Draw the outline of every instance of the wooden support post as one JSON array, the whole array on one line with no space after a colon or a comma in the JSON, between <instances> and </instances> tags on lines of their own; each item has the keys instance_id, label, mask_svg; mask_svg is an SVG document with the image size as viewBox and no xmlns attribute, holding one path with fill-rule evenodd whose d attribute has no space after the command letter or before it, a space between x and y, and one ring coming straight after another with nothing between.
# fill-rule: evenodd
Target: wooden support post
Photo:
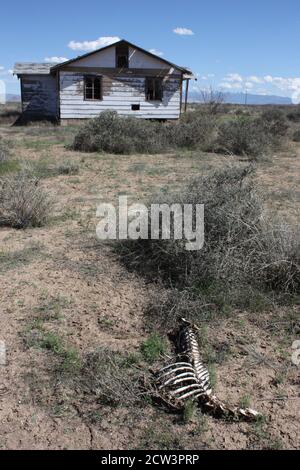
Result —
<instances>
[{"instance_id":1,"label":"wooden support post","mask_svg":"<svg viewBox=\"0 0 300 470\"><path fill-rule=\"evenodd\" d=\"M188 97L189 83L190 79L187 79L186 82L185 100L185 112L187 112L187 107Z\"/></svg>"}]
</instances>

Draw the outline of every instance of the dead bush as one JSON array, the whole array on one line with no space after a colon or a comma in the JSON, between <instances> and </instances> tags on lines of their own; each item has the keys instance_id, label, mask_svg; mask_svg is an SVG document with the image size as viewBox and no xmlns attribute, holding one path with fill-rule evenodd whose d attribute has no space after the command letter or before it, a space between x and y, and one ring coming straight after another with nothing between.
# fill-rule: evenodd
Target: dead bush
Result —
<instances>
[{"instance_id":1,"label":"dead bush","mask_svg":"<svg viewBox=\"0 0 300 470\"><path fill-rule=\"evenodd\" d=\"M129 241L121 245L123 258L129 267L147 272L152 276L160 272L160 277L171 281L177 285L185 286L202 281L221 279L228 279L240 275L244 265L242 257L239 252L244 249L245 240L252 236L260 222L261 212L261 204L254 188L253 176L254 168L250 166L237 165L218 170L207 176L200 176L195 178L185 187L174 193L162 193L160 197L154 196L150 202L170 205L174 203L182 204L205 204L205 244L201 250L191 251L185 250L185 240L147 240ZM240 266L236 263L240 258ZM234 262L235 270L231 269Z\"/></svg>"},{"instance_id":2,"label":"dead bush","mask_svg":"<svg viewBox=\"0 0 300 470\"><path fill-rule=\"evenodd\" d=\"M264 299L269 294L281 299L287 295L292 296L300 287L299 237L292 228L285 226L278 226L264 220L261 198L255 184L253 166L235 165L214 172L205 177L199 176L176 193L164 194L159 201L156 197L151 202L171 204L204 204L205 240L203 249L188 252L185 248L185 240L174 240L174 237L169 240L145 240L129 241L121 244L121 257L128 267L163 283L172 292L165 302L159 294L151 313L161 325L165 323L171 328L170 315L173 319L178 314L193 319L218 313L230 314L232 307L240 308L247 304L246 297L255 295L257 301L252 302L251 310L269 304Z\"/></svg>"},{"instance_id":3,"label":"dead bush","mask_svg":"<svg viewBox=\"0 0 300 470\"><path fill-rule=\"evenodd\" d=\"M51 206L50 200L47 193L40 187L39 182L30 172L24 170L14 175L0 179L0 225L4 225L16 228L38 227L43 225L47 222Z\"/></svg>"},{"instance_id":4,"label":"dead bush","mask_svg":"<svg viewBox=\"0 0 300 470\"><path fill-rule=\"evenodd\" d=\"M258 286L263 285L272 290L278 292L286 292L297 293L300 289L300 239L299 230L286 224L271 224L270 222L264 225L252 244L254 249L252 262L249 266L250 270L250 277L253 284Z\"/></svg>"},{"instance_id":5,"label":"dead bush","mask_svg":"<svg viewBox=\"0 0 300 470\"><path fill-rule=\"evenodd\" d=\"M88 355L82 370L81 384L85 393L91 393L96 396L98 402L104 405L109 405L113 406L122 405L126 406L136 404L142 402L143 393L141 389L140 374L137 368L135 368L130 357L107 349L102 348Z\"/></svg>"}]
</instances>

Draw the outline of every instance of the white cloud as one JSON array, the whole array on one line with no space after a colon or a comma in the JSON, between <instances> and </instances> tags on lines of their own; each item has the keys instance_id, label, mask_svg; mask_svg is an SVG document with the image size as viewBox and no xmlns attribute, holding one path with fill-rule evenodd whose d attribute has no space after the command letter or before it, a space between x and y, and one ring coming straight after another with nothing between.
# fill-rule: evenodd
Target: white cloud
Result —
<instances>
[{"instance_id":1,"label":"white cloud","mask_svg":"<svg viewBox=\"0 0 300 470\"><path fill-rule=\"evenodd\" d=\"M190 36L195 34L194 33L191 29L181 27L177 27L173 29L173 31L175 34L182 35L186 35Z\"/></svg>"},{"instance_id":2,"label":"white cloud","mask_svg":"<svg viewBox=\"0 0 300 470\"><path fill-rule=\"evenodd\" d=\"M106 37L100 37L96 40L90 41L77 42L73 40L69 42L68 47L73 50L88 51L93 51L102 47L104 47L119 41L120 39L119 37L115 36L108 36Z\"/></svg>"},{"instance_id":3,"label":"white cloud","mask_svg":"<svg viewBox=\"0 0 300 470\"><path fill-rule=\"evenodd\" d=\"M9 74L9 71L4 68L6 67L0 67L0 76L4 76Z\"/></svg>"},{"instance_id":4,"label":"white cloud","mask_svg":"<svg viewBox=\"0 0 300 470\"><path fill-rule=\"evenodd\" d=\"M152 49L150 49L149 52L160 57L161 57L165 54L163 52L158 50L154 48Z\"/></svg>"},{"instance_id":5,"label":"white cloud","mask_svg":"<svg viewBox=\"0 0 300 470\"><path fill-rule=\"evenodd\" d=\"M221 81L219 87L230 90L238 89L251 90L255 93L266 94L276 94L280 89L280 95L285 96L290 96L294 104L300 104L300 77L282 77L267 75L261 77L253 75L248 77L244 77L237 73L232 73L226 75ZM256 85L260 85L263 84L269 88L256 88Z\"/></svg>"},{"instance_id":6,"label":"white cloud","mask_svg":"<svg viewBox=\"0 0 300 470\"><path fill-rule=\"evenodd\" d=\"M224 79L224 80L228 82L243 82L243 79L241 75L237 73L228 73Z\"/></svg>"},{"instance_id":7,"label":"white cloud","mask_svg":"<svg viewBox=\"0 0 300 470\"><path fill-rule=\"evenodd\" d=\"M230 89L234 90L235 89L240 89L242 88L242 84L239 82L231 82L233 83L225 82L225 81L220 83L220 87L226 89Z\"/></svg>"},{"instance_id":8,"label":"white cloud","mask_svg":"<svg viewBox=\"0 0 300 470\"><path fill-rule=\"evenodd\" d=\"M4 70L4 67L2 66L0 66L0 71Z\"/></svg>"},{"instance_id":9,"label":"white cloud","mask_svg":"<svg viewBox=\"0 0 300 470\"><path fill-rule=\"evenodd\" d=\"M250 76L246 79L250 82L254 82L252 83L259 84L264 83L264 79L260 77L254 76Z\"/></svg>"},{"instance_id":10,"label":"white cloud","mask_svg":"<svg viewBox=\"0 0 300 470\"><path fill-rule=\"evenodd\" d=\"M209 74L199 77L203 80L208 80L213 78L216 76L213 74ZM199 74L196 75L199 76Z\"/></svg>"},{"instance_id":11,"label":"white cloud","mask_svg":"<svg viewBox=\"0 0 300 470\"><path fill-rule=\"evenodd\" d=\"M46 57L44 58L45 62L50 63L55 63L53 64L60 63L68 61L68 59L64 57L61 57L53 56L51 57Z\"/></svg>"}]
</instances>

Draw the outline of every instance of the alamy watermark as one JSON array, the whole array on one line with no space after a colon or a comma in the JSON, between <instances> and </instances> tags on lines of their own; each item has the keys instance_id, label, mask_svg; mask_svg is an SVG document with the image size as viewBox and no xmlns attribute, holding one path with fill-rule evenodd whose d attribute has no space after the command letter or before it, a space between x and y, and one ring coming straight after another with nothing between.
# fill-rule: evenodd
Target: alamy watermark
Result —
<instances>
[{"instance_id":1,"label":"alamy watermark","mask_svg":"<svg viewBox=\"0 0 300 470\"><path fill-rule=\"evenodd\" d=\"M6 104L6 86L4 81L2 80L0 80L0 104Z\"/></svg>"},{"instance_id":2,"label":"alamy watermark","mask_svg":"<svg viewBox=\"0 0 300 470\"><path fill-rule=\"evenodd\" d=\"M113 204L107 203L102 203L98 205L96 215L101 218L96 228L97 237L102 240L124 240L128 239L135 240L139 239L148 240L181 240L185 241L185 249L189 251L199 250L203 247L204 241L204 204L151 204L149 208L140 203L135 203L128 206L128 196L120 196L117 209Z\"/></svg>"}]
</instances>

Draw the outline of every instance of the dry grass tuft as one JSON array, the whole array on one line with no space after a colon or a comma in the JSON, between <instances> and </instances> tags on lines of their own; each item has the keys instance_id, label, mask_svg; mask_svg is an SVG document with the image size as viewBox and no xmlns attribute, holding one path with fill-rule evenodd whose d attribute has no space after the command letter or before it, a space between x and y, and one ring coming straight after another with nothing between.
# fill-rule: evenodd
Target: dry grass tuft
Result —
<instances>
[{"instance_id":1,"label":"dry grass tuft","mask_svg":"<svg viewBox=\"0 0 300 470\"><path fill-rule=\"evenodd\" d=\"M51 207L51 202L47 193L40 187L39 180L34 177L31 173L26 170L25 169L13 176L8 176L0 180L0 225L21 229L29 227L37 227L45 225L48 219Z\"/></svg>"}]
</instances>

